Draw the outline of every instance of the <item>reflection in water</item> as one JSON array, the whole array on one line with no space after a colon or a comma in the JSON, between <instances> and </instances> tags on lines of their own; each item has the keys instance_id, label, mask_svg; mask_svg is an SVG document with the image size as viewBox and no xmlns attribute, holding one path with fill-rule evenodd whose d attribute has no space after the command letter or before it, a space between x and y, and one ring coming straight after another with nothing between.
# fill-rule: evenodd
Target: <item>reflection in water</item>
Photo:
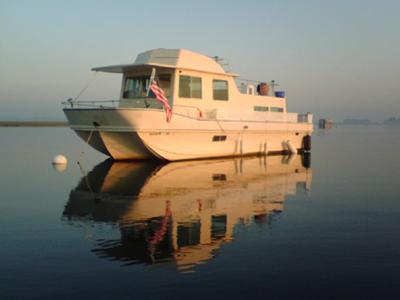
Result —
<instances>
[{"instance_id":1,"label":"reflection in water","mask_svg":"<svg viewBox=\"0 0 400 300\"><path fill-rule=\"evenodd\" d=\"M67 168L68 165L66 164L52 164L53 169L60 173L64 172Z\"/></svg>"},{"instance_id":2,"label":"reflection in water","mask_svg":"<svg viewBox=\"0 0 400 300\"><path fill-rule=\"evenodd\" d=\"M77 187L71 191L69 200L63 213L64 219L77 226L112 224L113 231L119 231L118 238L114 239L104 237L96 239L93 252L100 257L121 261L126 265L140 263L152 264L157 263L175 264L180 272L191 272L196 264L203 263L211 259L223 244L230 242L234 239L234 229L238 224L247 225L253 223L270 225L274 218L282 212L285 196L308 191L311 184L312 172L309 168L310 157L296 156L287 157L276 156L235 159L193 161L178 162L162 165L152 162L114 162L108 159L95 167L88 175L83 177Z\"/></svg>"}]
</instances>

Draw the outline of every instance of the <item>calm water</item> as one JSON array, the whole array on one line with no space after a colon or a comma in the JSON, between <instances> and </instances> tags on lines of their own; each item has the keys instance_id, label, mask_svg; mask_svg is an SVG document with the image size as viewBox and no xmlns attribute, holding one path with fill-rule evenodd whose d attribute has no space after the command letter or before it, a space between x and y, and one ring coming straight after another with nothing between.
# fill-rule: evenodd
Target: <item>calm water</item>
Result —
<instances>
[{"instance_id":1,"label":"calm water","mask_svg":"<svg viewBox=\"0 0 400 300\"><path fill-rule=\"evenodd\" d=\"M113 163L85 146L68 128L0 128L1 147L0 250L0 298L57 298L203 298L367 298L398 298L400 290L400 128L374 127L341 127L326 131L316 131L313 137L312 165L300 157L278 157L217 160L163 164L155 163ZM56 171L51 165L52 156L59 153L67 155L70 161L66 171ZM81 155L81 166L75 163Z\"/></svg>"}]
</instances>

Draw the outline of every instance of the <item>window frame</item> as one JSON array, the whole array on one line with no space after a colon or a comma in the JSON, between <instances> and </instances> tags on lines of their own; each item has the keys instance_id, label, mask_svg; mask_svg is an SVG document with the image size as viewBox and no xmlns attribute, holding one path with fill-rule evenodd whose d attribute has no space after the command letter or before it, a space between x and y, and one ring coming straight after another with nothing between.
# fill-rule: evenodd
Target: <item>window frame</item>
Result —
<instances>
[{"instance_id":1,"label":"window frame","mask_svg":"<svg viewBox=\"0 0 400 300\"><path fill-rule=\"evenodd\" d=\"M213 100L218 101L229 101L229 82L228 80L220 79L214 79L212 80L213 96ZM215 83L217 83L218 82L225 82L226 84L226 99L224 98L216 98L216 93L215 95L216 90L215 87Z\"/></svg>"},{"instance_id":2,"label":"window frame","mask_svg":"<svg viewBox=\"0 0 400 300\"><path fill-rule=\"evenodd\" d=\"M199 100L203 99L203 92L202 94L203 86L203 82L202 77L188 75L184 75L180 74L179 76L178 85L179 83L178 90L178 96L181 98L192 99ZM189 96L185 95L182 95L181 85L181 81L183 77L185 77L189 78L189 91L190 95ZM199 93L200 91L200 95L198 96L193 96L193 89L192 85L193 83L193 79L199 79L200 86Z\"/></svg>"},{"instance_id":3,"label":"window frame","mask_svg":"<svg viewBox=\"0 0 400 300\"><path fill-rule=\"evenodd\" d=\"M270 110L271 109L267 106L262 106L256 105L253 107L254 111L259 112L269 112Z\"/></svg>"},{"instance_id":4,"label":"window frame","mask_svg":"<svg viewBox=\"0 0 400 300\"><path fill-rule=\"evenodd\" d=\"M148 94L147 91L149 89L150 81L150 77L147 75L138 75L125 75L123 82L122 93L121 98L125 100L134 100L146 98L156 98L151 90ZM160 74L155 78L159 77L167 80L165 81L169 82L169 87L161 87L164 91L167 98L170 98L172 93L173 79L172 74ZM131 82L128 86L128 81L132 82L133 81L140 82L140 90L138 90L139 95L133 96L129 96L129 92L133 90L129 89L131 86Z\"/></svg>"},{"instance_id":5,"label":"window frame","mask_svg":"<svg viewBox=\"0 0 400 300\"><path fill-rule=\"evenodd\" d=\"M222 142L226 141L227 137L226 135L215 135L214 137L213 135L212 141L215 142Z\"/></svg>"},{"instance_id":6,"label":"window frame","mask_svg":"<svg viewBox=\"0 0 400 300\"><path fill-rule=\"evenodd\" d=\"M282 113L284 112L284 108L282 107L270 107L270 111L273 112Z\"/></svg>"}]
</instances>

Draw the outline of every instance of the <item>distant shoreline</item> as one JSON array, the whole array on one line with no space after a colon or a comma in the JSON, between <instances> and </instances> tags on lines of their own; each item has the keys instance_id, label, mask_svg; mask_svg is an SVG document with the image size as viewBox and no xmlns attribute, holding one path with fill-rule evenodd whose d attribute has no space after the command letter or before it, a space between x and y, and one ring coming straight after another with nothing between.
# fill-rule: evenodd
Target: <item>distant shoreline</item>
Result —
<instances>
[{"instance_id":1,"label":"distant shoreline","mask_svg":"<svg viewBox=\"0 0 400 300\"><path fill-rule=\"evenodd\" d=\"M0 121L0 127L67 127L68 123L65 121Z\"/></svg>"}]
</instances>

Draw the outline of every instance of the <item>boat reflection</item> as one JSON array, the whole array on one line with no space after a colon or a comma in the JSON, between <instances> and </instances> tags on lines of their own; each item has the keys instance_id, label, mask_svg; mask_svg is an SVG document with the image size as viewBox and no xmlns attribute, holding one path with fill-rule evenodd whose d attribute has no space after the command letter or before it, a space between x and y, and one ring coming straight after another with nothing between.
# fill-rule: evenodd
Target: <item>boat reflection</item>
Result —
<instances>
[{"instance_id":1,"label":"boat reflection","mask_svg":"<svg viewBox=\"0 0 400 300\"><path fill-rule=\"evenodd\" d=\"M283 204L286 196L309 191L312 178L312 171L309 167L309 157L297 156L276 156L230 159L176 162L162 165L153 162L114 162L108 159L95 167L88 175L83 177L77 187L71 191L69 200L63 213L63 219L73 225L93 228L97 225L111 224L114 232L111 236L95 239L93 252L100 257L119 261L126 265L140 263L152 264L157 263L173 264L182 272L191 272L197 264L203 263L213 258L222 245L234 241L234 226L254 224L271 224L276 216L283 211ZM119 237L114 239L116 231Z\"/></svg>"}]
</instances>

